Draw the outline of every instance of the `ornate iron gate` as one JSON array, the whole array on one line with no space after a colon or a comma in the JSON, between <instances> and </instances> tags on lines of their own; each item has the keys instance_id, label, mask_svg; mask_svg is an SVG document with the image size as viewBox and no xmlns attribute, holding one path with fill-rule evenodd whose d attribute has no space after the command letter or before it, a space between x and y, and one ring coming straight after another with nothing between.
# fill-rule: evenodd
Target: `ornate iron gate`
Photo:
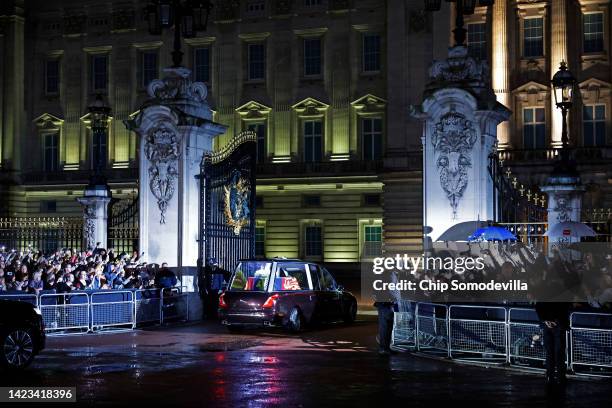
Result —
<instances>
[{"instance_id":1,"label":"ornate iron gate","mask_svg":"<svg viewBox=\"0 0 612 408\"><path fill-rule=\"evenodd\" d=\"M132 251L138 250L139 240L139 201L138 196L117 200L113 200L109 207L107 248L114 248L116 255L125 252L131 254Z\"/></svg>"},{"instance_id":2,"label":"ornate iron gate","mask_svg":"<svg viewBox=\"0 0 612 408\"><path fill-rule=\"evenodd\" d=\"M254 132L247 131L239 134L219 152L205 155L202 162L200 180L201 186L199 255L204 268L214 265L225 271L231 271L239 259L252 258L255 253L255 205L256 183L255 177L256 153L256 136Z\"/></svg>"}]
</instances>

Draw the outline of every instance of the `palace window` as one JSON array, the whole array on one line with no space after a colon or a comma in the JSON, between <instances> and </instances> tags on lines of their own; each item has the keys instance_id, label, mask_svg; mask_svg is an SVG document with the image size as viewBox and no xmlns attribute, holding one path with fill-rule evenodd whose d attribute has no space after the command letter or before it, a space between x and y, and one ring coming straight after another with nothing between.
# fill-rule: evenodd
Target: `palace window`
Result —
<instances>
[{"instance_id":1,"label":"palace window","mask_svg":"<svg viewBox=\"0 0 612 408\"><path fill-rule=\"evenodd\" d=\"M306 38L303 40L304 48L304 76L316 76L321 75L322 58L321 57L322 53L321 38Z\"/></svg>"},{"instance_id":2,"label":"palace window","mask_svg":"<svg viewBox=\"0 0 612 408\"><path fill-rule=\"evenodd\" d=\"M583 140L584 146L604 146L606 142L606 118L605 105L601 104L595 105L587 105L583 106Z\"/></svg>"},{"instance_id":3,"label":"palace window","mask_svg":"<svg viewBox=\"0 0 612 408\"><path fill-rule=\"evenodd\" d=\"M379 256L382 252L382 226L378 225L365 225L363 233L364 238L363 245L362 255L365 257L370 257Z\"/></svg>"},{"instance_id":4,"label":"palace window","mask_svg":"<svg viewBox=\"0 0 612 408\"><path fill-rule=\"evenodd\" d=\"M255 256L260 257L264 257L265 255L265 227L263 226L257 226L255 229Z\"/></svg>"},{"instance_id":5,"label":"palace window","mask_svg":"<svg viewBox=\"0 0 612 408\"><path fill-rule=\"evenodd\" d=\"M248 45L248 80L261 80L265 79L265 47L263 43L252 43Z\"/></svg>"},{"instance_id":6,"label":"palace window","mask_svg":"<svg viewBox=\"0 0 612 408\"><path fill-rule=\"evenodd\" d=\"M318 120L307 120L303 122L304 148L304 160L307 162L320 162L322 159L322 121Z\"/></svg>"},{"instance_id":7,"label":"palace window","mask_svg":"<svg viewBox=\"0 0 612 408\"><path fill-rule=\"evenodd\" d=\"M194 51L194 72L196 81L201 82L208 83L210 80L210 48L206 47L196 48Z\"/></svg>"},{"instance_id":8,"label":"palace window","mask_svg":"<svg viewBox=\"0 0 612 408\"><path fill-rule=\"evenodd\" d=\"M108 82L108 56L105 54L95 54L91 56L91 84L93 92L106 91Z\"/></svg>"},{"instance_id":9,"label":"palace window","mask_svg":"<svg viewBox=\"0 0 612 408\"><path fill-rule=\"evenodd\" d=\"M141 55L141 73L142 71L141 80L141 86L144 88L148 86L150 82L158 77L158 55L157 51L144 51Z\"/></svg>"},{"instance_id":10,"label":"palace window","mask_svg":"<svg viewBox=\"0 0 612 408\"><path fill-rule=\"evenodd\" d=\"M266 156L266 148L265 139L266 130L265 123L251 123L247 125L247 130L254 132L256 135L256 146L257 150L256 159L258 163L264 163Z\"/></svg>"},{"instance_id":11,"label":"palace window","mask_svg":"<svg viewBox=\"0 0 612 408\"><path fill-rule=\"evenodd\" d=\"M59 93L60 75L60 63L58 59L54 59L45 61L45 93L49 95L57 94Z\"/></svg>"},{"instance_id":12,"label":"palace window","mask_svg":"<svg viewBox=\"0 0 612 408\"><path fill-rule=\"evenodd\" d=\"M600 11L595 13L587 13L583 15L583 49L585 53L598 53L604 51L604 14Z\"/></svg>"},{"instance_id":13,"label":"palace window","mask_svg":"<svg viewBox=\"0 0 612 408\"><path fill-rule=\"evenodd\" d=\"M322 230L321 225L307 225L304 229L304 253L306 257L321 257L323 253Z\"/></svg>"},{"instance_id":14,"label":"palace window","mask_svg":"<svg viewBox=\"0 0 612 408\"><path fill-rule=\"evenodd\" d=\"M103 169L107 166L108 156L107 140L108 140L106 131L93 131L92 138L92 159L91 163L93 170L99 166Z\"/></svg>"},{"instance_id":15,"label":"palace window","mask_svg":"<svg viewBox=\"0 0 612 408\"><path fill-rule=\"evenodd\" d=\"M376 34L364 34L362 38L362 68L363 72L376 72L380 71L380 60L381 56L380 35Z\"/></svg>"},{"instance_id":16,"label":"palace window","mask_svg":"<svg viewBox=\"0 0 612 408\"><path fill-rule=\"evenodd\" d=\"M486 37L486 23L472 23L467 25L467 39L468 51L471 56L478 59L483 60L487 60Z\"/></svg>"},{"instance_id":17,"label":"palace window","mask_svg":"<svg viewBox=\"0 0 612 408\"><path fill-rule=\"evenodd\" d=\"M44 156L43 163L43 167L45 171L55 171L59 170L59 133L48 133L43 135L43 150Z\"/></svg>"},{"instance_id":18,"label":"palace window","mask_svg":"<svg viewBox=\"0 0 612 408\"><path fill-rule=\"evenodd\" d=\"M361 120L363 151L363 160L379 160L382 156L382 141L383 137L382 128L382 118L364 118Z\"/></svg>"},{"instance_id":19,"label":"palace window","mask_svg":"<svg viewBox=\"0 0 612 408\"><path fill-rule=\"evenodd\" d=\"M523 108L523 144L525 149L544 149L546 144L545 130L546 126L545 121L545 112L544 108Z\"/></svg>"},{"instance_id":20,"label":"palace window","mask_svg":"<svg viewBox=\"0 0 612 408\"><path fill-rule=\"evenodd\" d=\"M527 58L536 57L540 57L544 55L543 32L544 34L543 27L544 22L542 17L537 17L535 18L527 18L523 20L523 39L524 43L523 56Z\"/></svg>"}]
</instances>

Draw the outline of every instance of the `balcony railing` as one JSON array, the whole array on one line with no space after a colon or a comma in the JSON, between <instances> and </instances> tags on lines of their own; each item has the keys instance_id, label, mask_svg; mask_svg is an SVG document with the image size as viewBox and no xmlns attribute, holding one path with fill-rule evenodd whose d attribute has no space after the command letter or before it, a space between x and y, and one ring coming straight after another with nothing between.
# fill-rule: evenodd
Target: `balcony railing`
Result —
<instances>
[{"instance_id":1,"label":"balcony railing","mask_svg":"<svg viewBox=\"0 0 612 408\"><path fill-rule=\"evenodd\" d=\"M27 184L55 184L78 183L87 183L94 171L89 170L61 170L53 172L41 171L24 172L21 176L22 183ZM135 181L138 177L138 168L123 168L119 169L108 169L103 172L110 182L128 182Z\"/></svg>"},{"instance_id":2,"label":"balcony railing","mask_svg":"<svg viewBox=\"0 0 612 408\"><path fill-rule=\"evenodd\" d=\"M257 177L273 176L278 177L286 177L309 176L316 175L320 176L325 175L351 175L349 174L364 175L375 174L382 171L383 167L383 160L373 161L347 160L345 161L334 161L307 163L303 162L291 163L261 163L257 165Z\"/></svg>"},{"instance_id":3,"label":"balcony railing","mask_svg":"<svg viewBox=\"0 0 612 408\"><path fill-rule=\"evenodd\" d=\"M516 149L500 151L498 153L500 160L506 162L513 162L524 161L528 162L539 161L550 161L558 157L560 149L558 148L549 148L545 149ZM612 159L612 146L605 146L601 147L578 147L572 149L572 156L577 162L586 161Z\"/></svg>"}]
</instances>

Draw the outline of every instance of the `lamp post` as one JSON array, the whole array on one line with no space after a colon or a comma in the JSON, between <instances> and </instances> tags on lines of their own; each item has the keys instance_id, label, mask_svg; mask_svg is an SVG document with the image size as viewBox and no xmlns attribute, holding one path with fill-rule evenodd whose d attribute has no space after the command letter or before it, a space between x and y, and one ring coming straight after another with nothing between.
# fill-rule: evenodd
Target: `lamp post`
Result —
<instances>
[{"instance_id":1,"label":"lamp post","mask_svg":"<svg viewBox=\"0 0 612 408\"><path fill-rule=\"evenodd\" d=\"M176 68L181 66L183 53L181 50L181 35L185 38L190 38L194 37L198 31L205 31L206 29L210 12L213 6L211 0L153 0L146 9L149 32L153 35L161 35L163 28L174 28L174 42L172 55L173 67Z\"/></svg>"},{"instance_id":2,"label":"lamp post","mask_svg":"<svg viewBox=\"0 0 612 408\"><path fill-rule=\"evenodd\" d=\"M444 0L447 2L455 3L455 27L453 31L455 43L455 46L461 46L465 45L467 31L464 27L464 16L473 14L476 6L477 0ZM424 0L425 10L432 12L439 11L441 7L441 0ZM493 5L494 0L478 0L478 5L484 7Z\"/></svg>"},{"instance_id":3,"label":"lamp post","mask_svg":"<svg viewBox=\"0 0 612 408\"><path fill-rule=\"evenodd\" d=\"M105 102L101 94L97 94L93 103L87 108L91 118L91 126L93 139L101 140L106 137L108 125L108 121L111 113L111 108ZM104 163L106 155L101 150L99 141L98 143L98 152L92 152L92 160L96 160L93 164L94 172L90 180L90 186L101 185L106 185L106 179L103 173L106 164Z\"/></svg>"},{"instance_id":4,"label":"lamp post","mask_svg":"<svg viewBox=\"0 0 612 408\"><path fill-rule=\"evenodd\" d=\"M576 80L575 78L568 69L565 61L561 61L559 71L556 72L551 81L553 88L556 107L562 110L562 150L567 150L568 142L567 119L567 113L573 104L573 97Z\"/></svg>"}]
</instances>

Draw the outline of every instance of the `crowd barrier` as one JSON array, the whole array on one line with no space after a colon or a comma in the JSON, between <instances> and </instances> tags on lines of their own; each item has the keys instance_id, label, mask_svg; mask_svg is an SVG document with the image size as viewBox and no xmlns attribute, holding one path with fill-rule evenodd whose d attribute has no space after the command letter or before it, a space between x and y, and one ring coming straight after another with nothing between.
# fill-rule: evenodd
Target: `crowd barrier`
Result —
<instances>
[{"instance_id":1,"label":"crowd barrier","mask_svg":"<svg viewBox=\"0 0 612 408\"><path fill-rule=\"evenodd\" d=\"M531 370L540 370L544 368L545 354L543 343L543 333L535 310L527 307L509 307L494 305L452 305L406 301L402 301L394 317L393 344L394 349L415 351L461 361L491 364L501 364ZM570 327L567 333L567 346L566 362L569 369L578 375L612 376L612 314L573 312L570 317Z\"/></svg>"},{"instance_id":2,"label":"crowd barrier","mask_svg":"<svg viewBox=\"0 0 612 408\"><path fill-rule=\"evenodd\" d=\"M162 324L172 321L189 320L189 307L188 294L183 292L181 287L161 289L125 290L75 291L61 294L50 291L43 291L39 295L29 294L0 294L0 299L14 300L28 302L38 307L41 312L45 326L45 332L49 335L60 335L80 333L89 333L103 331L132 329L145 324Z\"/></svg>"}]
</instances>

